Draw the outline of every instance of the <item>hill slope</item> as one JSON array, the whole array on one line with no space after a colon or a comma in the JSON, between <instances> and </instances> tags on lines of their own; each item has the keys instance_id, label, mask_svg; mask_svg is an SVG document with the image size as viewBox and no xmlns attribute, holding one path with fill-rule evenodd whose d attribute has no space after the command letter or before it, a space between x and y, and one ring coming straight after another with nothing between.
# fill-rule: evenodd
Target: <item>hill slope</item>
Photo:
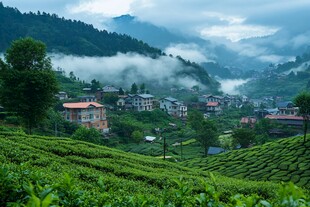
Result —
<instances>
[{"instance_id":1,"label":"hill slope","mask_svg":"<svg viewBox=\"0 0 310 207\"><path fill-rule=\"evenodd\" d=\"M3 182L3 178L7 170L3 170L3 166L9 170L11 175L8 179L16 178L21 180L15 182L21 183L30 181L33 183L38 183L42 186L49 186L53 183L64 182L65 174L69 174L73 179L76 186L86 192L88 196L95 198L101 194L102 186L97 184L99 177L104 183L105 189L109 195L106 199L121 199L130 196L146 196L156 201L166 199L164 198L176 199L176 192L179 185L173 180L178 180L182 176L187 189L193 189L192 193L202 192L205 188L202 180L206 180L207 183L212 183L207 173L179 166L178 164L160 160L157 158L142 156L88 143L73 140L66 138L61 138L34 136L29 136L19 132L6 132L0 130L0 163L5 163L0 170L0 183ZM275 197L274 192L278 185L266 182L245 181L217 176L218 191L222 193L221 199L225 200L231 195L237 193L249 194L253 193L257 193L266 198ZM5 190L0 188L0 195ZM81 194L80 197L87 196ZM191 197L195 194L189 194Z\"/></svg>"},{"instance_id":2,"label":"hill slope","mask_svg":"<svg viewBox=\"0 0 310 207\"><path fill-rule=\"evenodd\" d=\"M310 189L310 142L303 144L302 137L295 137L278 140L274 142L267 143L261 146L254 147L249 149L236 150L226 153L205 158L192 160L184 162L184 166L211 171L218 172L226 176L240 178L245 178L253 180L286 181L284 182L291 181L298 185Z\"/></svg>"},{"instance_id":3,"label":"hill slope","mask_svg":"<svg viewBox=\"0 0 310 207\"><path fill-rule=\"evenodd\" d=\"M155 57L161 54L160 50L152 47L127 35L120 35L116 33L110 33L106 31L100 31L91 25L75 20L67 20L63 18L59 18L56 14L51 15L44 12L35 14L33 13L27 13L23 14L16 9L8 7L4 7L0 1L0 17L1 21L0 28L0 51L5 51L13 40L23 37L29 36L42 41L46 44L49 52L60 52L66 54L70 54L92 56L110 56L114 55L118 52L124 53L129 52L135 52L141 54L151 54Z\"/></svg>"},{"instance_id":4,"label":"hill slope","mask_svg":"<svg viewBox=\"0 0 310 207\"><path fill-rule=\"evenodd\" d=\"M166 89L173 85L191 87L196 84L201 84L207 88L212 92L218 92L219 83L209 77L208 73L200 66L194 63L185 60L180 57L176 58L166 56L161 50L150 46L143 42L126 35L122 35L105 31L100 31L92 26L79 21L60 18L55 14L39 13L21 13L17 9L6 7L0 2L0 17L1 21L0 28L0 52L4 52L9 46L13 40L28 36L42 41L46 44L48 53L62 53L68 55L83 56L92 56L97 67L88 65L80 69L69 67L71 71L88 69L91 68L85 76L89 77L89 72L93 72L92 76L101 77L106 84L121 84L126 81L125 87L130 86L133 82L140 83L144 82L152 83L152 88L157 88L160 82L161 87ZM106 63L107 59L102 59L98 60L97 56L104 57L116 57L110 59L113 63ZM103 78L106 76L105 71L109 71L114 77ZM67 61L62 59L64 62L58 67L66 67ZM160 76L148 75L153 73L160 74ZM75 57L75 61L82 60ZM162 68L166 68L164 74ZM70 56L71 65L73 61Z\"/></svg>"}]
</instances>

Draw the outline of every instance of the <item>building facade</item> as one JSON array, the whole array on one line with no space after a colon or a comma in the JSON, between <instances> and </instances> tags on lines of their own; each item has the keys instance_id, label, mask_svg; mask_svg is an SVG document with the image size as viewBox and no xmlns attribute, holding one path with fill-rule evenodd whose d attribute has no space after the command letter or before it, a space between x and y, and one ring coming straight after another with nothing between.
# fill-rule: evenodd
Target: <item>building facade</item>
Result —
<instances>
[{"instance_id":1,"label":"building facade","mask_svg":"<svg viewBox=\"0 0 310 207\"><path fill-rule=\"evenodd\" d=\"M163 112L164 111L173 116L180 117L186 117L187 115L187 106L180 102L178 102L178 100L171 97L167 97L160 100L160 108Z\"/></svg>"},{"instance_id":2,"label":"building facade","mask_svg":"<svg viewBox=\"0 0 310 207\"><path fill-rule=\"evenodd\" d=\"M149 94L137 94L135 95L129 95L128 97L129 99L130 97L133 110L138 111L151 111L153 110L153 106L154 96Z\"/></svg>"},{"instance_id":3,"label":"building facade","mask_svg":"<svg viewBox=\"0 0 310 207\"><path fill-rule=\"evenodd\" d=\"M104 106L98 103L94 102L77 102L75 103L64 103L63 105L65 109L65 119L68 121L77 123L86 127L87 128L94 128L98 129L101 133L107 132L109 131L106 116L105 110Z\"/></svg>"}]
</instances>

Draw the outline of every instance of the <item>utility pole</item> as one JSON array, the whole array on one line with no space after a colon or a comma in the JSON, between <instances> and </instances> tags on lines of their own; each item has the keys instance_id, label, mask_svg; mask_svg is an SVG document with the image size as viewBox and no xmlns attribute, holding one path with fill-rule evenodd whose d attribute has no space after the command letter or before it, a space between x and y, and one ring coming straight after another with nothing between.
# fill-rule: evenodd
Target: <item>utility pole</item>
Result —
<instances>
[{"instance_id":1,"label":"utility pole","mask_svg":"<svg viewBox=\"0 0 310 207\"><path fill-rule=\"evenodd\" d=\"M163 136L164 140L164 149L163 147L164 153L164 161L166 157L166 138L164 137Z\"/></svg>"},{"instance_id":2,"label":"utility pole","mask_svg":"<svg viewBox=\"0 0 310 207\"><path fill-rule=\"evenodd\" d=\"M180 142L181 150L181 162L183 160L182 156L183 158L183 150L182 137L181 139L181 144Z\"/></svg>"},{"instance_id":3,"label":"utility pole","mask_svg":"<svg viewBox=\"0 0 310 207\"><path fill-rule=\"evenodd\" d=\"M164 140L163 148L164 154L164 158L163 158L165 161L166 157L166 138L167 137L163 136L163 134L165 131L165 129L161 130L161 135Z\"/></svg>"}]
</instances>

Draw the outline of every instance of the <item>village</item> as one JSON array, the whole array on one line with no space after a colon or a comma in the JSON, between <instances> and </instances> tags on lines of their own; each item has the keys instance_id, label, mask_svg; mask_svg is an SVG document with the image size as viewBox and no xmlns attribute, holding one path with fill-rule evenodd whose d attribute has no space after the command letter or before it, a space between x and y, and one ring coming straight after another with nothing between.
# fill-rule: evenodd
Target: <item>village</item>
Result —
<instances>
[{"instance_id":1,"label":"village","mask_svg":"<svg viewBox=\"0 0 310 207\"><path fill-rule=\"evenodd\" d=\"M152 111L158 109L173 117L176 122L182 123L181 127L186 125L188 116L188 111L195 110L202 114L205 119L217 120L218 118L228 114L230 110L237 110L246 109L246 113L240 114L238 122L231 127L224 128L218 133L223 135L231 134L234 128L249 128L253 129L258 121L262 119L267 119L274 123L280 124L295 131L293 133L298 134L302 128L303 124L303 117L297 115L298 107L295 107L292 101L281 100L281 97L264 97L260 99L252 99L244 95L215 95L209 94L201 95L195 91L182 89L180 93L191 93L197 97L197 102L185 102L177 99L171 96L163 97L156 97L152 94L140 93L138 89L136 94L124 93L122 89L111 85L107 85L92 92L91 88L82 88L83 95L75 98L76 102L72 102L66 92L60 92L57 96L63 104L63 115L65 119L70 122L85 126L87 128L94 128L100 131L105 139L113 139L111 127L113 121L109 117L109 113L113 113L113 111L136 112ZM277 137L286 136L282 129L276 128L270 128L267 133L272 137ZM209 150L209 154L215 154L226 151L220 146L210 146ZM156 133L145 133L143 138L145 142L153 142L156 138ZM176 88L171 88L171 95L179 93ZM114 98L112 102L105 104L105 97L108 99ZM177 124L170 122L168 127L177 127Z\"/></svg>"}]
</instances>

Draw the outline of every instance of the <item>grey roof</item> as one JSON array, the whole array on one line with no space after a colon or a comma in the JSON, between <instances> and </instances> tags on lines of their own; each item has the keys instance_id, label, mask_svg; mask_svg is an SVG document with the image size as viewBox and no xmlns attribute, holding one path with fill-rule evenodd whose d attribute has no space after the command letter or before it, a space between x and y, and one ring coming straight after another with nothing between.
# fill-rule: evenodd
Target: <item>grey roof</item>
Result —
<instances>
[{"instance_id":1,"label":"grey roof","mask_svg":"<svg viewBox=\"0 0 310 207\"><path fill-rule=\"evenodd\" d=\"M106 86L105 86L102 88L103 92L119 92L119 89L118 89L113 86L108 85Z\"/></svg>"},{"instance_id":2,"label":"grey roof","mask_svg":"<svg viewBox=\"0 0 310 207\"><path fill-rule=\"evenodd\" d=\"M212 155L217 154L218 154L225 151L223 148L217 147L209 147L208 152L208 154Z\"/></svg>"},{"instance_id":3,"label":"grey roof","mask_svg":"<svg viewBox=\"0 0 310 207\"><path fill-rule=\"evenodd\" d=\"M142 98L152 98L155 96L148 94L137 94L134 96L138 96Z\"/></svg>"},{"instance_id":4,"label":"grey roof","mask_svg":"<svg viewBox=\"0 0 310 207\"><path fill-rule=\"evenodd\" d=\"M174 98L170 97L167 97L162 99L172 102L177 102L178 100Z\"/></svg>"},{"instance_id":5,"label":"grey roof","mask_svg":"<svg viewBox=\"0 0 310 207\"><path fill-rule=\"evenodd\" d=\"M278 108L282 108L293 107L293 105L292 101L285 101L281 102L278 102L277 105Z\"/></svg>"}]
</instances>

